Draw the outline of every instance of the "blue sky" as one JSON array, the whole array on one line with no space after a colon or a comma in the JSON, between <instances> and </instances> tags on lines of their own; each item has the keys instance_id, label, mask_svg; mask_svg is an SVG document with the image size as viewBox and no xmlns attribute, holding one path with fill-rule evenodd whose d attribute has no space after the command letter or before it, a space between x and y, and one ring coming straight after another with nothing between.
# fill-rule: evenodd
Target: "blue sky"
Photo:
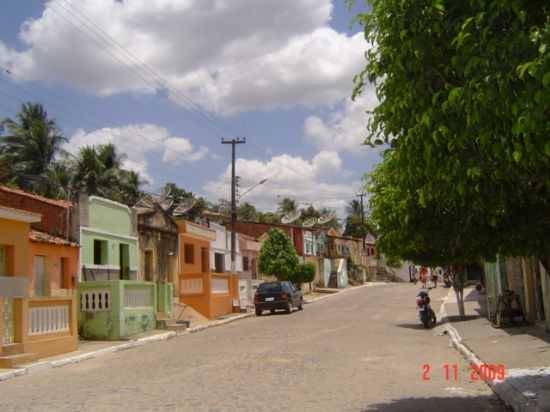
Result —
<instances>
[{"instance_id":1,"label":"blue sky","mask_svg":"<svg viewBox=\"0 0 550 412\"><path fill-rule=\"evenodd\" d=\"M363 56L367 46L357 27L350 27L351 15L342 1L283 0L259 2L255 0L157 0L143 1L83 0L23 1L8 0L0 17L0 66L9 68L12 76L0 75L0 116L13 116L22 100L41 101L71 140L68 148L75 152L81 145L113 142L127 157L127 165L143 174L155 188L169 181L214 200L228 196L229 146L219 144L221 137L246 136L247 144L238 147L238 172L245 188L266 176L269 182L250 193L246 199L264 209L274 209L277 198L291 196L301 201L334 208L340 212L359 189L361 176L377 161L379 155L361 144L367 119L366 110L377 103L372 89L357 103L351 104L352 77L364 63ZM161 76L167 87L154 87L154 75ZM148 66L130 66L133 55Z\"/></svg>"}]
</instances>

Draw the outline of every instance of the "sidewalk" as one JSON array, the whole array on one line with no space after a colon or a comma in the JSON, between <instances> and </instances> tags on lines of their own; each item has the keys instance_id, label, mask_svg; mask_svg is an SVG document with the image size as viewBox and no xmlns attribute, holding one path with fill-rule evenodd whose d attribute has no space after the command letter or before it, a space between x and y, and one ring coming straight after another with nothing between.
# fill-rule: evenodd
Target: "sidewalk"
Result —
<instances>
[{"instance_id":1,"label":"sidewalk","mask_svg":"<svg viewBox=\"0 0 550 412\"><path fill-rule=\"evenodd\" d=\"M537 411L550 411L550 336L537 326L526 326L507 328L494 328L485 315L485 303L486 296L479 294L473 287L464 290L466 315L466 319L459 319L455 294L452 288L443 306L448 319L447 330L456 348L472 363L494 365L504 365L506 369L505 380L487 382L495 392L499 396L516 411L526 412Z\"/></svg>"}]
</instances>

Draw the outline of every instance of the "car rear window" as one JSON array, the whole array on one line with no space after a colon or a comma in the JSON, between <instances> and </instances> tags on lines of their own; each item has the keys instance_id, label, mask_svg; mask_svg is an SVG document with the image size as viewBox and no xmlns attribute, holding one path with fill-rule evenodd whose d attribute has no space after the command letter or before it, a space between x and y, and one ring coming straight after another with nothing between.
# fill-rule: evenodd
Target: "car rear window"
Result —
<instances>
[{"instance_id":1,"label":"car rear window","mask_svg":"<svg viewBox=\"0 0 550 412\"><path fill-rule=\"evenodd\" d=\"M264 283L259 286L258 291L258 292L265 293L274 293L281 292L281 284L279 283Z\"/></svg>"}]
</instances>

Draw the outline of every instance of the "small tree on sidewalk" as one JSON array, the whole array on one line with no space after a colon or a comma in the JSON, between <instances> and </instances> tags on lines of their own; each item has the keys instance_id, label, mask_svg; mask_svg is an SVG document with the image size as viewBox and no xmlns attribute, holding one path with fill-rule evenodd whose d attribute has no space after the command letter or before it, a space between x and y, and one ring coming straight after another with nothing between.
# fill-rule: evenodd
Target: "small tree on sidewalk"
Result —
<instances>
[{"instance_id":1,"label":"small tree on sidewalk","mask_svg":"<svg viewBox=\"0 0 550 412\"><path fill-rule=\"evenodd\" d=\"M295 273L299 262L296 251L290 239L283 233L275 228L268 231L268 238L263 244L258 259L259 271L266 275L274 276L279 280L290 280Z\"/></svg>"},{"instance_id":2,"label":"small tree on sidewalk","mask_svg":"<svg viewBox=\"0 0 550 412\"><path fill-rule=\"evenodd\" d=\"M300 288L301 288L302 284L306 283L310 283L310 291L311 289L311 283L315 278L315 272L316 274L315 266L311 263L302 263L297 266L297 268L290 280Z\"/></svg>"}]
</instances>

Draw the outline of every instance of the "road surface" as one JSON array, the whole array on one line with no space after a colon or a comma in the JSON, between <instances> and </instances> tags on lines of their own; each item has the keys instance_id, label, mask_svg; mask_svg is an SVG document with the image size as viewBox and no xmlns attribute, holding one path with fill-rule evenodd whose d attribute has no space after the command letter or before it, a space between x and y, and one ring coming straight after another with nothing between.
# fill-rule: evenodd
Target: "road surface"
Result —
<instances>
[{"instance_id":1,"label":"road surface","mask_svg":"<svg viewBox=\"0 0 550 412\"><path fill-rule=\"evenodd\" d=\"M46 370L0 383L0 411L191 411L195 412L258 411L382 411L386 412L447 411L498 412L506 410L495 398L484 383L469 381L468 365L450 346L447 336L438 336L437 330L424 330L418 323L415 311L415 296L418 288L410 284L395 284L357 289L305 306L305 311L250 318L194 334L125 351L66 367ZM437 289L431 293L436 313L447 290ZM429 380L423 380L423 365L430 365ZM450 378L445 380L444 365L449 365ZM458 380L454 380L453 365L457 365Z\"/></svg>"}]
</instances>

